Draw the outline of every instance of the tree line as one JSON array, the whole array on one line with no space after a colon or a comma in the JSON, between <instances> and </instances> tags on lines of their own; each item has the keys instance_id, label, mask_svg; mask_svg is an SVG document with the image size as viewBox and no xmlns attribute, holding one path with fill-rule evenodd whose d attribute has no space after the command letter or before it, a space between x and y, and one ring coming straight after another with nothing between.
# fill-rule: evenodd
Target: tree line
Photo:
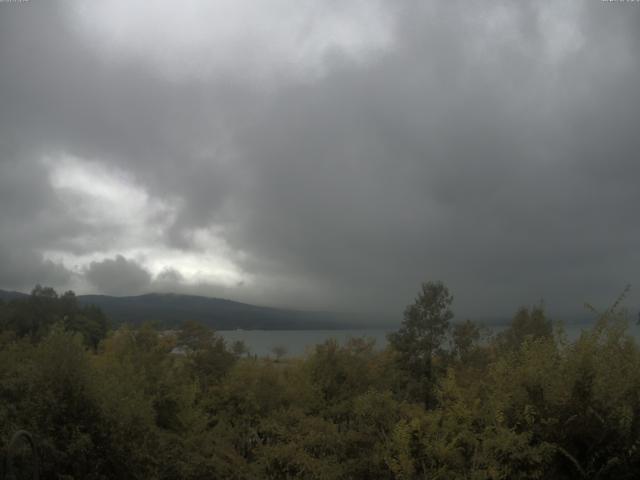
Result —
<instances>
[{"instance_id":1,"label":"tree line","mask_svg":"<svg viewBox=\"0 0 640 480\"><path fill-rule=\"evenodd\" d=\"M472 321L453 322L453 296L442 282L423 283L414 303L407 307L401 327L389 336L389 345L381 351L367 338L355 338L343 345L329 339L304 357L274 360L247 355L243 345L227 345L217 333L193 321L170 335L148 324L111 329L100 309L79 306L72 291L59 296L50 288L36 287L29 297L0 303L0 453L6 449L11 433L25 428L36 438L44 479L541 479L635 479L640 472L640 351L630 331L627 316L617 301L574 341L569 341L560 324L549 319L541 306L519 309L506 329L496 335Z\"/></svg>"}]
</instances>

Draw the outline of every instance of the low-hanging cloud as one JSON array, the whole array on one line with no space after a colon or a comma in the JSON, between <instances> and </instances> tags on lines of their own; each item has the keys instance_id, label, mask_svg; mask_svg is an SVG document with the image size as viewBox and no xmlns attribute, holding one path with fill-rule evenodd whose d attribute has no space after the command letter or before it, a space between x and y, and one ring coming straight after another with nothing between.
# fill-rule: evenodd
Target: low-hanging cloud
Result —
<instances>
[{"instance_id":1,"label":"low-hanging cloud","mask_svg":"<svg viewBox=\"0 0 640 480\"><path fill-rule=\"evenodd\" d=\"M112 259L106 259L100 262L91 262L86 271L85 276L90 283L101 292L116 295L128 295L143 293L147 291L151 283L151 274L145 269L133 260L129 260L120 255Z\"/></svg>"}]
</instances>

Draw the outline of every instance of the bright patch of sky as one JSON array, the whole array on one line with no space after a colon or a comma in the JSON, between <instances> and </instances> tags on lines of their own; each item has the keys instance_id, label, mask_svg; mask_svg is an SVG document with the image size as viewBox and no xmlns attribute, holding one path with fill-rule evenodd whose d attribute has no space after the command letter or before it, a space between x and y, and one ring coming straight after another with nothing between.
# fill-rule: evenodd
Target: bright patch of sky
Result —
<instances>
[{"instance_id":1,"label":"bright patch of sky","mask_svg":"<svg viewBox=\"0 0 640 480\"><path fill-rule=\"evenodd\" d=\"M166 230L171 227L182 205L179 198L160 199L149 194L144 187L126 172L109 167L97 161L89 161L71 156L46 157L44 163L49 170L50 184L71 215L86 224L99 227L102 234L98 240L85 230L70 240L76 247L75 251L63 250L51 250L44 252L45 258L58 262L81 275L90 263L121 255L136 262L156 277L169 270L177 272L182 283L189 284L207 283L230 286L247 281L247 277L233 262L232 258L242 258L240 253L232 251L220 235L220 230L214 227L197 229L186 232L196 250L191 251L165 246L164 239ZM113 232L105 243L105 231Z\"/></svg>"},{"instance_id":2,"label":"bright patch of sky","mask_svg":"<svg viewBox=\"0 0 640 480\"><path fill-rule=\"evenodd\" d=\"M393 22L389 4L376 0L349 0L325 2L314 0L259 0L251 2L186 0L178 2L166 0L150 2L143 0L102 0L98 2L78 1L73 11L76 24L97 48L113 60L125 58L150 63L163 74L172 78L217 76L226 74L263 83L275 78L298 81L321 76L325 73L328 59L335 53L351 61L364 62L393 45Z\"/></svg>"},{"instance_id":3,"label":"bright patch of sky","mask_svg":"<svg viewBox=\"0 0 640 480\"><path fill-rule=\"evenodd\" d=\"M580 2L542 2L534 9L522 11L519 5L512 3L502 3L492 4L481 2L475 6L480 7L476 15L469 16L470 26L477 28L482 35L468 38L469 43L467 47L476 55L478 60L495 60L495 55L511 51L527 55L532 41L529 36L536 22L540 37L542 50L533 50L537 57L530 59L544 67L559 64L568 56L577 52L584 46L585 39L578 22L583 6Z\"/></svg>"}]
</instances>

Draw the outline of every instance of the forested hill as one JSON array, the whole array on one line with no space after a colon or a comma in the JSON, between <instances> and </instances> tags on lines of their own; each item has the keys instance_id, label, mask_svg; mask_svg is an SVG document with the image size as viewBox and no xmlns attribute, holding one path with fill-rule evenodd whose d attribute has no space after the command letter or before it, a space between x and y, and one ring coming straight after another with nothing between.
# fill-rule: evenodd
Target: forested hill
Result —
<instances>
[{"instance_id":1,"label":"forested hill","mask_svg":"<svg viewBox=\"0 0 640 480\"><path fill-rule=\"evenodd\" d=\"M343 344L331 338L297 358L253 356L242 342L229 343L204 325L188 320L170 334L149 324L111 328L100 308L80 304L72 291L59 295L52 288L36 286L30 296L0 303L0 478L31 478L36 464L43 479L177 479L400 480L424 478L457 479L571 480L576 479L622 480L640 477L640 348L628 328L629 318L619 299L574 341L569 341L557 324L547 317L542 306L518 309L507 327L493 334L471 320L453 323L453 295L442 282L425 282L412 305L406 306L400 328L389 334L386 349L377 349L369 338L352 338ZM136 298L170 306L181 300L244 310L255 307L220 300L163 295L149 295ZM11 438L20 429L30 432L37 447L18 457Z\"/></svg>"},{"instance_id":2,"label":"forested hill","mask_svg":"<svg viewBox=\"0 0 640 480\"><path fill-rule=\"evenodd\" d=\"M15 299L28 297L28 294L22 293L23 292L10 291L0 290L0 300L7 301Z\"/></svg>"},{"instance_id":3,"label":"forested hill","mask_svg":"<svg viewBox=\"0 0 640 480\"><path fill-rule=\"evenodd\" d=\"M237 329L331 329L352 327L354 322L348 317L325 312L310 312L263 307L227 300L200 296L173 294L153 294L120 297L101 295L78 295L78 300L81 305L94 305L99 307L114 324L129 323L138 324L148 321L171 327L176 326L187 320L194 320L216 330ZM23 293L0 290L0 299L8 300L28 296Z\"/></svg>"}]
</instances>

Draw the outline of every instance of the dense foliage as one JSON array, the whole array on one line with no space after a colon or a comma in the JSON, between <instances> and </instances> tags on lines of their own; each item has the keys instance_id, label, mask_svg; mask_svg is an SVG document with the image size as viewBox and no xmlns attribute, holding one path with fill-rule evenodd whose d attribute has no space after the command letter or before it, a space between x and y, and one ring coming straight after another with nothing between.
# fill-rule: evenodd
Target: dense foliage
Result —
<instances>
[{"instance_id":1,"label":"dense foliage","mask_svg":"<svg viewBox=\"0 0 640 480\"><path fill-rule=\"evenodd\" d=\"M443 284L427 283L405 314L404 322L386 350L376 350L371 340L355 339L343 346L330 339L303 358L259 359L247 354L242 345L227 346L213 331L189 321L178 332L162 332L147 325L138 328L124 327L108 332L100 311L78 308L71 293L58 297L52 290L37 288L30 298L0 305L0 451L5 448L11 432L26 428L38 438L44 478L85 479L491 479L614 479L635 478L640 472L640 351L629 332L624 313L615 308L601 314L594 326L570 343L560 326L551 322L540 307L518 310L509 328L493 336L470 321L450 324L452 297Z\"/></svg>"}]
</instances>

